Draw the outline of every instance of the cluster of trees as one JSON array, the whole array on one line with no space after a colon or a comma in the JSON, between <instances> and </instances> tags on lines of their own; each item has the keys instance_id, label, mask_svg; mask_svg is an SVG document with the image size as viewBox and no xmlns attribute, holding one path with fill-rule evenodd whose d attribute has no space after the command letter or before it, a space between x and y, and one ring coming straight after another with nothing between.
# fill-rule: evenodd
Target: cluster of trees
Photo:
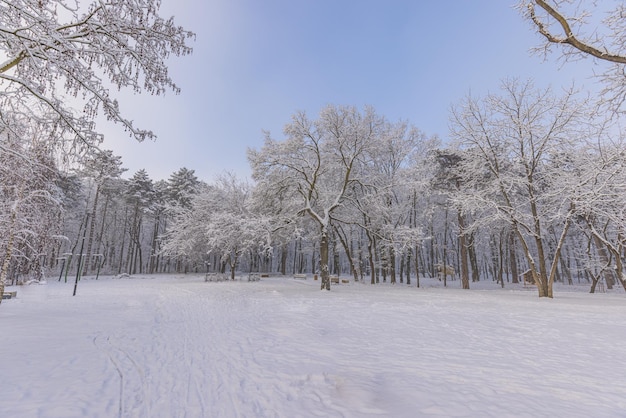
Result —
<instances>
[{"instance_id":1,"label":"cluster of trees","mask_svg":"<svg viewBox=\"0 0 626 418\"><path fill-rule=\"evenodd\" d=\"M58 0L0 1L0 102L0 237L0 295L6 278L42 277L44 270L131 273L217 269L235 274L235 270L318 273L323 289L330 289L330 274L350 274L358 281L402 283L443 272L455 271L463 288L480 279L516 282L522 274L537 284L539 296L552 297L553 281L589 281L592 292L599 280L626 288L622 267L626 237L622 204L626 196L624 162L626 151L619 126L626 89L626 44L622 4L606 10L600 28L582 2L571 0L521 0L517 7L545 41L541 52L559 46L565 60L589 56L597 60L605 87L597 101L582 100L572 89L558 94L518 80L505 80L499 93L461 101L451 112L451 141L444 144L404 122L390 122L371 108L328 106L314 120L304 113L295 113L279 141L267 134L263 147L248 151L254 184L227 173L212 184L200 182L191 170L182 168L165 181L153 181L143 169L124 181L121 160L111 152L98 149L102 139L94 124L99 112L122 126L137 140L155 137L150 131L136 128L122 113L108 86L158 94L178 88L167 74L166 57L191 53L187 42L195 35L158 15L159 0L96 2L83 8ZM83 103L78 113L68 103Z\"/></svg>"},{"instance_id":2,"label":"cluster of trees","mask_svg":"<svg viewBox=\"0 0 626 418\"><path fill-rule=\"evenodd\" d=\"M111 87L159 95L168 90L178 93L179 89L169 76L165 60L171 55L185 55L192 52L187 42L195 35L158 14L161 0L132 0L120 2L95 1L90 4L61 0L0 0L0 157L2 164L0 175L0 234L4 238L0 243L0 295L13 263L28 265L37 270L56 241L65 239L62 217L78 191L64 173L69 167L82 165L85 158L96 155L103 138L96 128L95 122L99 114L120 125L136 140L155 138L151 131L137 128L121 113L118 102L110 92Z\"/></svg>"},{"instance_id":3,"label":"cluster of trees","mask_svg":"<svg viewBox=\"0 0 626 418\"><path fill-rule=\"evenodd\" d=\"M9 239L0 242L3 273L9 282L35 280L58 272L60 278L80 268L82 274L95 274L101 271L113 274L126 273L150 273L181 270L184 266L176 260L162 257L160 236L165 232L168 222L177 211L189 208L191 196L199 190L201 183L192 170L184 168L172 173L168 180L153 181L144 170L140 170L127 179L120 178L125 171L120 158L108 150L95 152L85 157L81 168L68 172L57 170L51 160L31 158L29 165L25 164L23 150L19 153L2 153L2 167L0 174L2 201L0 223L0 233Z\"/></svg>"},{"instance_id":4,"label":"cluster of trees","mask_svg":"<svg viewBox=\"0 0 626 418\"><path fill-rule=\"evenodd\" d=\"M517 6L545 40L543 51L548 52L551 45L563 45L562 56L567 59L589 56L612 64L600 73L606 87L593 107L570 90L560 95L514 80L505 81L501 93L478 100L470 97L453 109L451 127L453 142L445 150L402 124L390 124L369 108L361 113L353 108L328 107L316 121L297 113L285 129L285 141L275 141L269 135L263 148L248 152L256 185L245 214L247 220L261 215L262 225L254 240L247 236L228 248L238 248L237 255L224 251L220 260L237 260L248 251L250 258L280 258L280 269L286 269L286 237L301 253L303 237L313 247L309 269L322 275L322 288L330 288L330 270L341 271L340 252L356 280L366 271L374 284L380 274L395 283L398 268L410 281L411 259L418 279L421 272L434 273L436 261L445 275L449 263L458 267L463 288L469 287L469 274L476 281L484 270L504 284L505 271L516 282L521 267L537 286L539 296L552 297L552 284L560 277L582 276L592 282L592 290L602 277L611 288L617 281L626 289L622 267L624 224L621 211L624 147L619 128L597 113L621 116L625 87L623 65L626 61L622 4L604 11L603 28L590 23L591 10L584 9L585 2L566 0L522 0ZM207 207L202 220L210 224L212 217L225 210ZM308 264L294 255L293 270ZM221 252L220 248L209 246L205 251ZM185 236L184 228L170 236ZM316 244L319 249L319 260L315 260Z\"/></svg>"},{"instance_id":5,"label":"cluster of trees","mask_svg":"<svg viewBox=\"0 0 626 418\"><path fill-rule=\"evenodd\" d=\"M625 145L618 132L593 118L593 108L571 91L556 96L550 89L537 89L529 82L506 80L500 94L478 99L469 97L453 109L451 122L453 141L445 147L435 138L430 138L403 122L391 123L370 108L328 106L313 120L303 113L296 114L284 130L285 139L277 141L268 134L263 148L248 151L255 182L253 187L230 176L199 192L192 200L190 209L177 214L168 232L166 248L172 255L187 256L196 263L210 262L253 270L263 269L288 273L319 273L323 288L330 288L329 274L350 274L358 281L411 282L411 277L436 276L438 268L452 266L467 289L472 281L483 279L517 282L524 271L538 287L539 296L551 297L554 280L588 282L594 287L599 280L605 280L609 288L617 284L626 288L622 265L626 228L622 203L626 196Z\"/></svg>"},{"instance_id":6,"label":"cluster of trees","mask_svg":"<svg viewBox=\"0 0 626 418\"><path fill-rule=\"evenodd\" d=\"M370 108L327 106L315 120L297 112L284 130L285 138L277 141L268 133L263 147L248 151L255 183L251 184L227 173L211 184L200 181L191 169L181 168L165 180L153 181L143 169L124 180L121 159L109 151L92 152L72 173L55 169L54 160L38 143L26 144L6 134L2 142L14 152L2 152L2 233L10 239L2 242L3 268L8 278L37 279L45 273L67 274L81 267L82 274L179 272L212 270L229 271L233 278L236 270L320 274L323 288L330 288L329 274L351 275L355 281L409 283L451 266L465 289L475 280L517 281L528 270L542 296L552 296L553 281L599 283L626 286L623 271L625 224L622 206L626 193L625 146L617 129L594 117L593 107L570 90L559 95L518 80L506 80L500 93L480 98L468 97L452 109L451 141L444 146L437 137L429 137L405 122L390 122Z\"/></svg>"}]
</instances>

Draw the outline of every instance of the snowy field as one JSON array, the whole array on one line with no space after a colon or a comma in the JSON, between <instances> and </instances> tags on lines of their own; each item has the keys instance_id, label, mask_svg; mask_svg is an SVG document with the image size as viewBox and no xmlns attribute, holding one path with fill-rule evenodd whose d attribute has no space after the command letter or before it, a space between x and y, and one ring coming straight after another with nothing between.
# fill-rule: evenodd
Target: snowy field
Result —
<instances>
[{"instance_id":1,"label":"snowy field","mask_svg":"<svg viewBox=\"0 0 626 418\"><path fill-rule=\"evenodd\" d=\"M590 295L587 288L558 287L553 300L537 298L536 290L492 288L466 291L458 289L459 281L450 283L450 288L427 287L352 284L335 286L331 292L320 292L318 282L271 277L258 282L229 282L205 283L201 275L86 279L79 283L77 296L72 297L73 284L50 280L48 284L17 287L18 297L0 304L0 358L0 417L432 417L626 417L626 296L623 291Z\"/></svg>"}]
</instances>

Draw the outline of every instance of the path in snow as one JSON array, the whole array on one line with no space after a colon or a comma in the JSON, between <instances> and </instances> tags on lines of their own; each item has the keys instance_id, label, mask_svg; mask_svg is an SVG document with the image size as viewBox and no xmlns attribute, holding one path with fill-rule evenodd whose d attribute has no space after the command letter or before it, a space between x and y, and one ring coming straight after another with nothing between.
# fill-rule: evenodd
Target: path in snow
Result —
<instances>
[{"instance_id":1,"label":"path in snow","mask_svg":"<svg viewBox=\"0 0 626 418\"><path fill-rule=\"evenodd\" d=\"M538 299L535 292L500 290L415 289L398 286L341 285L328 292L319 292L316 282L269 278L257 283L237 282L205 283L197 276L149 278L82 280L76 297L72 297L70 284L57 283L19 288L18 298L0 305L2 376L0 395L0 417L386 417L453 416L457 417L626 416L626 302L623 294L558 293L555 300Z\"/></svg>"}]
</instances>

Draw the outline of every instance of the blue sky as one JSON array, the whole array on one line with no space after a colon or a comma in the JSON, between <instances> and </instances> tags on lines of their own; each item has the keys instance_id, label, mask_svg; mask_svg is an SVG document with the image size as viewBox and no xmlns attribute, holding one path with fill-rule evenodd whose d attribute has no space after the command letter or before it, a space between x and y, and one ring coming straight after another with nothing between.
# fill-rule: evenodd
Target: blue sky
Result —
<instances>
[{"instance_id":1,"label":"blue sky","mask_svg":"<svg viewBox=\"0 0 626 418\"><path fill-rule=\"evenodd\" d=\"M539 86L552 85L555 89L575 83L579 86L591 86L591 69L586 62L560 66L554 54L546 61L528 51L539 44L541 39L514 9L514 0L163 0L162 16L175 16L177 23L197 33L193 56L170 59L170 73L182 90L181 95L167 94L163 97L120 95L121 108L139 127L152 129L159 136L156 142L135 143L119 128L105 127L104 147L122 156L129 175L144 167L154 180L165 179L181 167L193 168L200 179L211 181L226 170L245 176L250 175L245 149L262 147L264 130L269 130L276 139L282 138L282 129L295 111L303 110L313 117L327 104L364 106L370 105L390 120L407 120L427 134L447 139L449 108L469 93L478 96L497 90L505 77L533 78Z\"/></svg>"}]
</instances>

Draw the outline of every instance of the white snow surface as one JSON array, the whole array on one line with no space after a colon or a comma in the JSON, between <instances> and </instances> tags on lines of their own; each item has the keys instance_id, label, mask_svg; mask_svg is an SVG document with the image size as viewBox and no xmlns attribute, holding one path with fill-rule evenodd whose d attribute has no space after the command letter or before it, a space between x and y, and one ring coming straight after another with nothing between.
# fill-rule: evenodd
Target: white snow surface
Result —
<instances>
[{"instance_id":1,"label":"white snow surface","mask_svg":"<svg viewBox=\"0 0 626 418\"><path fill-rule=\"evenodd\" d=\"M422 281L427 287L355 284L335 285L330 292L319 290L319 281L272 277L256 282L205 282L201 275L164 275L80 280L77 295L72 297L73 284L50 279L47 285L16 286L17 299L4 300L0 306L0 417L491 417L626 417L626 295L621 291L589 295L587 287L558 287L554 299L538 298L536 291L508 285L504 290L489 282L469 291L458 289L458 280L444 290L437 281Z\"/></svg>"}]
</instances>

